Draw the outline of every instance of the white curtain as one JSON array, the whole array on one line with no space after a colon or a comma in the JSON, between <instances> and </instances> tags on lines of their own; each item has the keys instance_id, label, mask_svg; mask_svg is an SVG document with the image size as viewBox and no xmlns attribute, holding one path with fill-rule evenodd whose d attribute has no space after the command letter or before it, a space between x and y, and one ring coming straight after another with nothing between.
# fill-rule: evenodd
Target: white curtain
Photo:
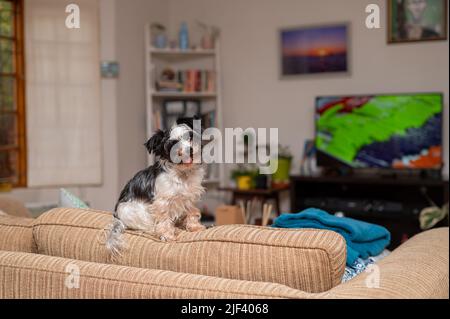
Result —
<instances>
[{"instance_id":1,"label":"white curtain","mask_svg":"<svg viewBox=\"0 0 450 319\"><path fill-rule=\"evenodd\" d=\"M101 183L102 179L101 171L100 110L100 93L98 0L88 0L67 1L63 0L25 0L26 104L28 179L28 186L92 185ZM69 13L64 12L69 3L76 3L80 10L80 29L67 28L65 22Z\"/></svg>"}]
</instances>

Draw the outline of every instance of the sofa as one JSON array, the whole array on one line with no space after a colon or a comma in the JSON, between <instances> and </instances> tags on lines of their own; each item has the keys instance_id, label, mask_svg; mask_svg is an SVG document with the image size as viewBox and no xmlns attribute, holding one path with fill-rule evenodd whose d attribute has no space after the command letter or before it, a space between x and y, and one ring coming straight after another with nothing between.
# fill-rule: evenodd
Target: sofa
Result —
<instances>
[{"instance_id":1,"label":"sofa","mask_svg":"<svg viewBox=\"0 0 450 319\"><path fill-rule=\"evenodd\" d=\"M111 258L104 246L105 232L112 219L111 212L66 208L55 208L34 219L22 216L0 215L0 298L246 298L292 298L296 299L351 298L449 298L449 237L448 228L438 228L421 233L410 239L376 264L370 271L362 273L345 283L341 283L346 257L345 241L339 234L325 230L305 229L299 230L243 225L231 225L217 226L197 233L181 232L175 242L162 242L150 234L128 230L123 234L127 246L118 258Z\"/></svg>"}]
</instances>

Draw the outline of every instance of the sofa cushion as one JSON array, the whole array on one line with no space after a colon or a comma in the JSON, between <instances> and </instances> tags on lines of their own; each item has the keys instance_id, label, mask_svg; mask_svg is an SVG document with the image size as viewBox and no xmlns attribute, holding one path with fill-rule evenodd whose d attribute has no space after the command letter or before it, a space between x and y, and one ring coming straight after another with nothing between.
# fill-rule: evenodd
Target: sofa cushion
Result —
<instances>
[{"instance_id":1,"label":"sofa cushion","mask_svg":"<svg viewBox=\"0 0 450 319\"><path fill-rule=\"evenodd\" d=\"M268 228L242 225L228 225L215 227L197 233L181 232L175 242L162 242L149 234L133 231L127 231L123 235L128 247L119 258L113 260L116 264L136 267L167 270L235 279L278 283L309 292L319 292L327 290L339 284L344 271L346 254L345 241L339 234L330 231L305 229L301 230ZM58 208L41 215L34 224L33 232L39 253L55 256L104 263L112 263L104 245L105 230L112 221L111 213L92 210Z\"/></svg>"},{"instance_id":2,"label":"sofa cushion","mask_svg":"<svg viewBox=\"0 0 450 319\"><path fill-rule=\"evenodd\" d=\"M0 250L12 251L31 252L35 252L36 250L34 243L32 231L32 225L35 219L28 218L18 217L6 215L0 215Z\"/></svg>"}]
</instances>

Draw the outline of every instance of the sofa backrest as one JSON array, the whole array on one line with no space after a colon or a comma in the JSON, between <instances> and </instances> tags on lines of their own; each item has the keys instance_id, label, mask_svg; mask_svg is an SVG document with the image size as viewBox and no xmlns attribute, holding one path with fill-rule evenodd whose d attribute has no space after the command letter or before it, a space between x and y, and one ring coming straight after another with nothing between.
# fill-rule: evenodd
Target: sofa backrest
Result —
<instances>
[{"instance_id":1,"label":"sofa backrest","mask_svg":"<svg viewBox=\"0 0 450 319\"><path fill-rule=\"evenodd\" d=\"M127 230L123 236L127 246L119 258L112 260L104 245L105 232L112 220L112 214L108 212L65 208L56 208L38 217L33 226L33 234L39 253L54 256L104 263L109 263L144 268L167 270L235 279L278 283L309 292L319 292L328 290L340 283L345 267L346 251L344 239L337 233L324 230L291 230L241 225L217 226L198 233L182 232L175 242L162 242L149 234Z\"/></svg>"},{"instance_id":2,"label":"sofa backrest","mask_svg":"<svg viewBox=\"0 0 450 319\"><path fill-rule=\"evenodd\" d=\"M13 216L5 215L0 215L0 250L10 251L31 252L35 252L36 250L33 237L33 225L34 219L30 218L17 217Z\"/></svg>"}]
</instances>

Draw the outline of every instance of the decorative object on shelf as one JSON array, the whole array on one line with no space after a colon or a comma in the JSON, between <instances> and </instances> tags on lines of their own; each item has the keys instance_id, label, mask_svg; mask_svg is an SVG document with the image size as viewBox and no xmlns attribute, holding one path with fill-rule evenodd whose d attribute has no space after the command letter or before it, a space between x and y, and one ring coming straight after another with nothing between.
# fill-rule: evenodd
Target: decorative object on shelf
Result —
<instances>
[{"instance_id":1,"label":"decorative object on shelf","mask_svg":"<svg viewBox=\"0 0 450 319\"><path fill-rule=\"evenodd\" d=\"M437 40L447 40L447 0L388 0L388 43L395 43Z\"/></svg>"},{"instance_id":2,"label":"decorative object on shelf","mask_svg":"<svg viewBox=\"0 0 450 319\"><path fill-rule=\"evenodd\" d=\"M272 187L278 187L290 184L289 183L289 175L291 166L292 158L292 154L288 146L284 146L280 145L279 150L278 158L274 160L277 161L278 166L276 172L272 176Z\"/></svg>"},{"instance_id":3,"label":"decorative object on shelf","mask_svg":"<svg viewBox=\"0 0 450 319\"><path fill-rule=\"evenodd\" d=\"M159 91L171 92L174 91L180 91L183 87L181 83L178 82L176 77L176 73L172 68L166 67L168 68L164 68L156 84L156 89Z\"/></svg>"},{"instance_id":4,"label":"decorative object on shelf","mask_svg":"<svg viewBox=\"0 0 450 319\"><path fill-rule=\"evenodd\" d=\"M313 162L315 162L315 141L313 140L306 140L304 144L303 156L300 163L300 174L303 175L313 175Z\"/></svg>"},{"instance_id":5,"label":"decorative object on shelf","mask_svg":"<svg viewBox=\"0 0 450 319\"><path fill-rule=\"evenodd\" d=\"M251 168L249 164L237 164L237 167L231 171L231 179L235 181L237 189L242 190L248 190L253 188L254 187L254 183L255 169Z\"/></svg>"},{"instance_id":6,"label":"decorative object on shelf","mask_svg":"<svg viewBox=\"0 0 450 319\"><path fill-rule=\"evenodd\" d=\"M182 50L188 50L189 48L189 34L188 27L186 22L182 22L180 27L179 34L179 49Z\"/></svg>"},{"instance_id":7,"label":"decorative object on shelf","mask_svg":"<svg viewBox=\"0 0 450 319\"><path fill-rule=\"evenodd\" d=\"M281 30L280 34L281 66L281 76L287 76L313 74L330 73L347 72L349 63L348 58L348 24L343 23L334 25L313 27L301 27Z\"/></svg>"},{"instance_id":8,"label":"decorative object on shelf","mask_svg":"<svg viewBox=\"0 0 450 319\"><path fill-rule=\"evenodd\" d=\"M258 168L253 166L249 164L238 164L238 167L231 172L231 177L234 181L236 185L237 189L241 190L260 189L268 189L268 175L260 174Z\"/></svg>"},{"instance_id":9,"label":"decorative object on shelf","mask_svg":"<svg viewBox=\"0 0 450 319\"><path fill-rule=\"evenodd\" d=\"M248 190L252 188L253 187L252 178L251 172L245 171L236 171L232 173L234 179L236 183L236 187L241 190Z\"/></svg>"},{"instance_id":10,"label":"decorative object on shelf","mask_svg":"<svg viewBox=\"0 0 450 319\"><path fill-rule=\"evenodd\" d=\"M166 28L162 24L156 23L151 24L151 29L152 43L155 48L163 49L167 47L167 41Z\"/></svg>"},{"instance_id":11,"label":"decorative object on shelf","mask_svg":"<svg viewBox=\"0 0 450 319\"><path fill-rule=\"evenodd\" d=\"M268 176L265 174L261 174L257 173L254 177L254 185L255 189L267 189L268 187Z\"/></svg>"},{"instance_id":12,"label":"decorative object on shelf","mask_svg":"<svg viewBox=\"0 0 450 319\"><path fill-rule=\"evenodd\" d=\"M197 25L199 26L202 31L201 42L201 49L208 50L214 49L215 47L215 42L219 35L219 28L214 26L208 25L202 22L198 21L197 20Z\"/></svg>"},{"instance_id":13,"label":"decorative object on shelf","mask_svg":"<svg viewBox=\"0 0 450 319\"><path fill-rule=\"evenodd\" d=\"M119 75L119 66L118 62L114 61L102 61L101 64L101 76L104 78L117 78Z\"/></svg>"},{"instance_id":14,"label":"decorative object on shelf","mask_svg":"<svg viewBox=\"0 0 450 319\"><path fill-rule=\"evenodd\" d=\"M195 92L206 93L213 93L216 91L215 74L214 70L202 70L198 69L178 70L176 71L172 68L166 68L162 71L156 84L157 91L172 92L182 92L191 93Z\"/></svg>"}]
</instances>

